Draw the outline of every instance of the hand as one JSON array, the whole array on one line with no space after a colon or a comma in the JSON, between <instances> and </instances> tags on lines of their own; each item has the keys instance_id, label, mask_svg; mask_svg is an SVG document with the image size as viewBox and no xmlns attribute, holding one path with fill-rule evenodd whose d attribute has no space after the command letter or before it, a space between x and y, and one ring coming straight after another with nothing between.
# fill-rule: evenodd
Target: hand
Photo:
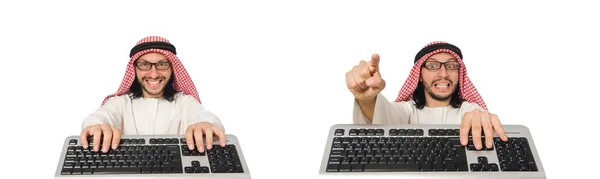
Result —
<instances>
[{"instance_id":1,"label":"hand","mask_svg":"<svg viewBox=\"0 0 600 179\"><path fill-rule=\"evenodd\" d=\"M384 80L381 77L379 70L379 64L380 58L378 54L373 54L370 62L366 62L361 60L358 66L354 66L351 70L346 73L346 81L348 89L352 92L356 99L360 101L371 100L375 100L376 96L385 88L386 84Z\"/></svg>"},{"instance_id":2,"label":"hand","mask_svg":"<svg viewBox=\"0 0 600 179\"><path fill-rule=\"evenodd\" d=\"M498 118L496 114L492 114L487 111L473 110L475 111L467 112L464 114L460 128L460 140L462 145L465 146L468 144L469 133L469 129L471 129L473 143L476 149L478 150L482 149L481 136L481 131L483 127L483 130L485 135L486 147L491 149L493 145L494 130L497 132L499 137L504 141L509 141Z\"/></svg>"},{"instance_id":3,"label":"hand","mask_svg":"<svg viewBox=\"0 0 600 179\"><path fill-rule=\"evenodd\" d=\"M204 152L204 147L203 134L207 135L206 136L206 142L207 148L209 151L212 147L213 137L213 133L217 135L220 141L220 145L225 148L225 144L226 140L225 137L224 132L215 126L210 123L206 122L198 122L188 127L186 133L185 132L186 142L190 150L194 150L194 140L199 152Z\"/></svg>"},{"instance_id":4,"label":"hand","mask_svg":"<svg viewBox=\"0 0 600 179\"><path fill-rule=\"evenodd\" d=\"M116 149L120 143L120 139L121 135L120 131L113 126L103 123L105 124L98 124L90 126L84 128L80 135L81 142L84 149L87 149L89 144L87 140L88 136L93 136L93 150L98 153L101 142L101 138L103 135L102 148L103 153L107 153L112 142L112 150Z\"/></svg>"}]
</instances>

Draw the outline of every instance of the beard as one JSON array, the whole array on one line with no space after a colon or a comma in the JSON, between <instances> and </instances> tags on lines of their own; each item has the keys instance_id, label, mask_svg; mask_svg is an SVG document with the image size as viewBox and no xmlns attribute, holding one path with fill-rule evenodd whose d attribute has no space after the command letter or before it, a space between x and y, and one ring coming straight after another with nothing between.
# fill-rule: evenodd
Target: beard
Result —
<instances>
[{"instance_id":1,"label":"beard","mask_svg":"<svg viewBox=\"0 0 600 179\"><path fill-rule=\"evenodd\" d=\"M431 84L427 84L423 83L425 85L423 85L425 89L426 93L428 93L434 100L441 101L446 101L450 99L455 91L456 90L456 86L454 84L450 79L446 78L444 79L438 79L431 82ZM445 80L449 82L449 86L451 86L451 91L449 94L445 95L441 95L435 94L431 88L432 88L437 81L442 81L440 80Z\"/></svg>"}]
</instances>

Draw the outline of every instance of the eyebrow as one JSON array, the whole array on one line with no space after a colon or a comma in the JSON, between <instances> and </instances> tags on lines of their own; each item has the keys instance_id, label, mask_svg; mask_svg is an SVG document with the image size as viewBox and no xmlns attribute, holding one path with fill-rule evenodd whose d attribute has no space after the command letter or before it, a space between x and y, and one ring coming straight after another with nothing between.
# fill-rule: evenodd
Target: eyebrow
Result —
<instances>
[{"instance_id":1,"label":"eyebrow","mask_svg":"<svg viewBox=\"0 0 600 179\"><path fill-rule=\"evenodd\" d=\"M426 61L440 61L434 58L430 58ZM457 61L457 59L453 57L453 58L448 59L447 61Z\"/></svg>"},{"instance_id":2,"label":"eyebrow","mask_svg":"<svg viewBox=\"0 0 600 179\"><path fill-rule=\"evenodd\" d=\"M161 62L169 62L168 59L165 58L160 60L156 63ZM138 62L142 61L145 62L149 62L143 59L141 57L138 61Z\"/></svg>"}]
</instances>

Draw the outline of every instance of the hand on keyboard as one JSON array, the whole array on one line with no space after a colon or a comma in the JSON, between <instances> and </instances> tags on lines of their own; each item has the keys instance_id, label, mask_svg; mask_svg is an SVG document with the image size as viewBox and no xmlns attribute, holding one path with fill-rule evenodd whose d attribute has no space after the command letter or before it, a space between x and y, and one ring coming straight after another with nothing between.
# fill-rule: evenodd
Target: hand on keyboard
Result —
<instances>
[{"instance_id":1,"label":"hand on keyboard","mask_svg":"<svg viewBox=\"0 0 600 179\"><path fill-rule=\"evenodd\" d=\"M106 153L112 145L112 149L117 149L120 142L120 138L121 136L120 131L115 128L115 127L105 123L103 124L98 124L86 127L81 133L80 136L81 143L84 149L88 149L88 142L87 140L89 136L93 136L93 149L96 153L100 150L99 148L102 144L102 152ZM102 137L104 141L100 141Z\"/></svg>"},{"instance_id":2,"label":"hand on keyboard","mask_svg":"<svg viewBox=\"0 0 600 179\"><path fill-rule=\"evenodd\" d=\"M491 148L493 147L493 143L494 131L497 132L501 140L507 142L508 139L500 122L496 114L489 113L488 111L482 112L479 110L474 110L464 114L460 129L460 140L461 144L465 146L468 144L469 133L471 130L472 139L476 149L482 149L482 141L481 143L482 135L482 127L483 129L483 134L485 135L486 147Z\"/></svg>"},{"instance_id":3,"label":"hand on keyboard","mask_svg":"<svg viewBox=\"0 0 600 179\"><path fill-rule=\"evenodd\" d=\"M212 147L213 133L217 135L219 139L221 147L225 147L226 140L224 132L217 127L207 122L199 122L189 126L185 134L187 144L189 149L192 150L194 149L194 140L199 152L204 152L204 147L203 134L205 135L207 148L209 151Z\"/></svg>"}]
</instances>

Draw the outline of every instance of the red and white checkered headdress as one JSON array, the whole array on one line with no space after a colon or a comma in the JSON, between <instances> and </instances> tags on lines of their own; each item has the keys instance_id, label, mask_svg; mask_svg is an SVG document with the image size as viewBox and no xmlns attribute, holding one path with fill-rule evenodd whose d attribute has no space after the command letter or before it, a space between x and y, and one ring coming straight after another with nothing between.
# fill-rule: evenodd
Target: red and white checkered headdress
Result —
<instances>
[{"instance_id":1,"label":"red and white checkered headdress","mask_svg":"<svg viewBox=\"0 0 600 179\"><path fill-rule=\"evenodd\" d=\"M412 99L413 92L417 87L420 77L420 73L422 64L430 57L435 54L445 52L453 55L457 60L460 64L459 75L459 83L460 87L459 96L464 99L468 102L475 103L487 111L487 107L485 103L475 87L472 83L467 75L467 71L462 58L462 54L459 48L453 45L446 42L440 41L435 41L428 44L416 55L415 59L415 63L407 79L401 89L395 101L397 102L402 101L407 101Z\"/></svg>"},{"instance_id":2,"label":"red and white checkered headdress","mask_svg":"<svg viewBox=\"0 0 600 179\"><path fill-rule=\"evenodd\" d=\"M191 95L200 102L201 102L194 84L184 67L176 55L175 47L165 38L158 36L147 36L136 43L135 47L131 50L130 57L123 80L117 92L110 95L106 96L102 103L102 105L111 97L129 93L129 89L136 78L134 62L141 56L147 53L159 53L167 57L170 62L174 77L172 80L174 89L178 91L182 91L184 94Z\"/></svg>"}]
</instances>

